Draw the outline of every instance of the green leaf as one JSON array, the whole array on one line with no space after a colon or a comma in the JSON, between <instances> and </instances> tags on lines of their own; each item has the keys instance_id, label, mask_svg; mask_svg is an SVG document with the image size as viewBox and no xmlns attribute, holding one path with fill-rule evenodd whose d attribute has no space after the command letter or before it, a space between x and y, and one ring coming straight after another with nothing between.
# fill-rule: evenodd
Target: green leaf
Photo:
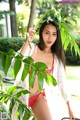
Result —
<instances>
[{"instance_id":1,"label":"green leaf","mask_svg":"<svg viewBox=\"0 0 80 120\"><path fill-rule=\"evenodd\" d=\"M4 89L4 85L2 77L2 75L0 75L0 89L3 90Z\"/></svg>"},{"instance_id":2,"label":"green leaf","mask_svg":"<svg viewBox=\"0 0 80 120\"><path fill-rule=\"evenodd\" d=\"M5 105L3 104L5 103L0 102L0 111L4 112L2 111L7 112L8 112L8 111Z\"/></svg>"},{"instance_id":3,"label":"green leaf","mask_svg":"<svg viewBox=\"0 0 80 120\"><path fill-rule=\"evenodd\" d=\"M46 74L46 81L48 85L53 84L55 87L57 84L56 79L51 75L50 74Z\"/></svg>"},{"instance_id":4,"label":"green leaf","mask_svg":"<svg viewBox=\"0 0 80 120\"><path fill-rule=\"evenodd\" d=\"M42 76L41 72L38 72L38 80L39 90L41 91L43 88L44 77L44 73Z\"/></svg>"},{"instance_id":5,"label":"green leaf","mask_svg":"<svg viewBox=\"0 0 80 120\"><path fill-rule=\"evenodd\" d=\"M14 97L19 98L19 97L29 93L31 93L27 90L22 90L18 92L14 95Z\"/></svg>"},{"instance_id":6,"label":"green leaf","mask_svg":"<svg viewBox=\"0 0 80 120\"><path fill-rule=\"evenodd\" d=\"M31 69L29 77L29 86L33 88L36 76L36 72L37 72L35 68L33 67L31 67Z\"/></svg>"},{"instance_id":7,"label":"green leaf","mask_svg":"<svg viewBox=\"0 0 80 120\"><path fill-rule=\"evenodd\" d=\"M30 56L26 58L22 61L25 63L30 64L34 62L34 61Z\"/></svg>"},{"instance_id":8,"label":"green leaf","mask_svg":"<svg viewBox=\"0 0 80 120\"><path fill-rule=\"evenodd\" d=\"M13 66L14 76L15 80L16 78L16 77L21 67L21 60L17 59L15 59L14 68Z\"/></svg>"},{"instance_id":9,"label":"green leaf","mask_svg":"<svg viewBox=\"0 0 80 120\"><path fill-rule=\"evenodd\" d=\"M24 114L22 115L23 114L20 115L22 118L22 120L29 120L30 117L33 116L31 109L30 111L28 107L27 109L27 106L24 104L18 99L17 100L18 102L24 110ZM24 117L22 117L22 116L23 116Z\"/></svg>"},{"instance_id":10,"label":"green leaf","mask_svg":"<svg viewBox=\"0 0 80 120\"><path fill-rule=\"evenodd\" d=\"M5 53L0 51L0 58L2 70L5 71L5 67L6 55ZM0 69L1 69L1 68L0 67Z\"/></svg>"},{"instance_id":11,"label":"green leaf","mask_svg":"<svg viewBox=\"0 0 80 120\"><path fill-rule=\"evenodd\" d=\"M5 75L7 75L9 68L11 64L11 57L7 55L6 57L5 68Z\"/></svg>"},{"instance_id":12,"label":"green leaf","mask_svg":"<svg viewBox=\"0 0 80 120\"><path fill-rule=\"evenodd\" d=\"M22 73L21 80L24 81L29 71L29 65L24 63L24 68Z\"/></svg>"},{"instance_id":13,"label":"green leaf","mask_svg":"<svg viewBox=\"0 0 80 120\"><path fill-rule=\"evenodd\" d=\"M24 58L23 57L23 55L19 53L18 53L15 58L20 59Z\"/></svg>"},{"instance_id":14,"label":"green leaf","mask_svg":"<svg viewBox=\"0 0 80 120\"><path fill-rule=\"evenodd\" d=\"M22 119L25 120L27 119L28 114L26 113L28 113L25 109L24 114Z\"/></svg>"},{"instance_id":15,"label":"green leaf","mask_svg":"<svg viewBox=\"0 0 80 120\"><path fill-rule=\"evenodd\" d=\"M21 120L22 115L23 117L24 109L21 104L19 104L17 114L19 120Z\"/></svg>"},{"instance_id":16,"label":"green leaf","mask_svg":"<svg viewBox=\"0 0 80 120\"><path fill-rule=\"evenodd\" d=\"M12 112L14 106L16 102L16 99L14 98L13 97L10 101L9 108L9 112L11 116Z\"/></svg>"},{"instance_id":17,"label":"green leaf","mask_svg":"<svg viewBox=\"0 0 80 120\"><path fill-rule=\"evenodd\" d=\"M12 49L10 49L7 53L7 55L14 57L16 54L16 52Z\"/></svg>"},{"instance_id":18,"label":"green leaf","mask_svg":"<svg viewBox=\"0 0 80 120\"><path fill-rule=\"evenodd\" d=\"M37 70L44 70L48 69L48 68L46 64L42 62L37 62L34 64Z\"/></svg>"},{"instance_id":19,"label":"green leaf","mask_svg":"<svg viewBox=\"0 0 80 120\"><path fill-rule=\"evenodd\" d=\"M22 87L18 86L12 86L8 89L7 93L10 95L11 95L16 91L20 89L24 89Z\"/></svg>"},{"instance_id":20,"label":"green leaf","mask_svg":"<svg viewBox=\"0 0 80 120\"><path fill-rule=\"evenodd\" d=\"M32 120L35 120L37 118L33 117Z\"/></svg>"},{"instance_id":21,"label":"green leaf","mask_svg":"<svg viewBox=\"0 0 80 120\"><path fill-rule=\"evenodd\" d=\"M0 100L3 98L4 94L4 92L0 90Z\"/></svg>"},{"instance_id":22,"label":"green leaf","mask_svg":"<svg viewBox=\"0 0 80 120\"><path fill-rule=\"evenodd\" d=\"M2 91L0 91L0 99L3 103L7 102L10 98L10 96L6 93Z\"/></svg>"},{"instance_id":23,"label":"green leaf","mask_svg":"<svg viewBox=\"0 0 80 120\"><path fill-rule=\"evenodd\" d=\"M24 114L22 120L30 120L30 118L32 118L33 117L34 118L33 114L32 114L32 111L28 110L28 109L25 109ZM33 120L33 119L31 119L31 120ZM35 120L35 119L34 119Z\"/></svg>"}]
</instances>

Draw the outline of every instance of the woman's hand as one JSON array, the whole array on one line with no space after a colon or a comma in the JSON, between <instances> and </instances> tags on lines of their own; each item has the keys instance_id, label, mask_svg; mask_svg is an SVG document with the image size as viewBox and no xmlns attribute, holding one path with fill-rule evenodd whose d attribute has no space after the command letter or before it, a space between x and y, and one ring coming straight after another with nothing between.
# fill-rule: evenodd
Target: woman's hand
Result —
<instances>
[{"instance_id":1,"label":"woman's hand","mask_svg":"<svg viewBox=\"0 0 80 120\"><path fill-rule=\"evenodd\" d=\"M69 114L70 120L74 120L71 118L75 118L75 116L74 116L72 111L71 110L70 108L69 110Z\"/></svg>"},{"instance_id":2,"label":"woman's hand","mask_svg":"<svg viewBox=\"0 0 80 120\"><path fill-rule=\"evenodd\" d=\"M29 45L32 50L32 47L30 43L31 42L32 42L35 32L36 31L32 28L29 28L29 30L26 36L26 40L20 51L20 52L24 57L26 50L26 49L28 46Z\"/></svg>"},{"instance_id":3,"label":"woman's hand","mask_svg":"<svg viewBox=\"0 0 80 120\"><path fill-rule=\"evenodd\" d=\"M70 120L74 120L71 118L76 118L73 114L72 110L71 110L69 102L67 102L68 110L69 115L70 119Z\"/></svg>"},{"instance_id":4,"label":"woman's hand","mask_svg":"<svg viewBox=\"0 0 80 120\"><path fill-rule=\"evenodd\" d=\"M27 39L31 42L34 37L35 33L35 30L33 28L29 28L28 32L26 38L27 36Z\"/></svg>"}]
</instances>

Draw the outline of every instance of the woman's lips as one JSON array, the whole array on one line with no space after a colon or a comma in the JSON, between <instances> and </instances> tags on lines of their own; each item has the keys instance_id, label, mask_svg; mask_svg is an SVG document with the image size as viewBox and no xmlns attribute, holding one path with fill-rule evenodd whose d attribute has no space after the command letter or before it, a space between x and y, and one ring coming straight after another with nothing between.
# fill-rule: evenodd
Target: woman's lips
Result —
<instances>
[{"instance_id":1,"label":"woman's lips","mask_svg":"<svg viewBox=\"0 0 80 120\"><path fill-rule=\"evenodd\" d=\"M48 45L49 44L53 43L51 41L47 41Z\"/></svg>"}]
</instances>

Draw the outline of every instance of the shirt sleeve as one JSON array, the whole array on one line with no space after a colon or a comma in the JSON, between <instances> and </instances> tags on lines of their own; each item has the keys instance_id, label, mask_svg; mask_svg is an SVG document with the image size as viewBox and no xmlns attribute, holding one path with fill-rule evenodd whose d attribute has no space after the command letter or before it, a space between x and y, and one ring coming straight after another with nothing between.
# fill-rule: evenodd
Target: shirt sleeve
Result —
<instances>
[{"instance_id":1,"label":"shirt sleeve","mask_svg":"<svg viewBox=\"0 0 80 120\"><path fill-rule=\"evenodd\" d=\"M26 49L24 56L25 57L31 56L33 54L36 44L34 43L30 43L30 45L28 45L28 47Z\"/></svg>"},{"instance_id":2,"label":"shirt sleeve","mask_svg":"<svg viewBox=\"0 0 80 120\"><path fill-rule=\"evenodd\" d=\"M64 67L61 61L57 64L60 64L58 65L57 76L57 83L60 90L61 94L66 102L70 101L69 100L69 96L67 92L66 85L66 76Z\"/></svg>"},{"instance_id":3,"label":"shirt sleeve","mask_svg":"<svg viewBox=\"0 0 80 120\"><path fill-rule=\"evenodd\" d=\"M25 89L29 90L29 80L28 82L29 78L28 74L23 82L21 79L22 73L24 68L24 64L22 61L21 66L21 67L16 77L16 79L14 83L15 87L16 85L19 86L20 86L24 88ZM31 44L31 48L28 44L28 48L27 46L24 56L23 60L26 56L27 57L32 55L36 44L32 43L29 44ZM24 95L24 97L21 97L21 100L28 105L28 98L29 96L28 95ZM14 67L15 62L15 58L13 58L11 63L11 67ZM16 54L17 56L20 52L20 50L16 52ZM26 98L26 96L27 96L27 97Z\"/></svg>"},{"instance_id":4,"label":"shirt sleeve","mask_svg":"<svg viewBox=\"0 0 80 120\"><path fill-rule=\"evenodd\" d=\"M33 54L33 51L34 51L36 44L33 43L30 43L30 46L28 45L28 47L26 48L25 54L24 54L24 58L30 56ZM15 62L15 58L12 59L12 61L11 61L11 66L13 68ZM17 51L15 56L17 56L20 52L21 49ZM30 46L32 46L30 47Z\"/></svg>"}]
</instances>

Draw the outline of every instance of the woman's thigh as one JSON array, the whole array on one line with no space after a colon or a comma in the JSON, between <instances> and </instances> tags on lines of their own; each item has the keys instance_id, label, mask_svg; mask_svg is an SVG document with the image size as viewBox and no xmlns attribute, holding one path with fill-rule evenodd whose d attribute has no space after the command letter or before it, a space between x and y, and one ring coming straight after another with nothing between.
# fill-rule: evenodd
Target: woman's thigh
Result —
<instances>
[{"instance_id":1,"label":"woman's thigh","mask_svg":"<svg viewBox=\"0 0 80 120\"><path fill-rule=\"evenodd\" d=\"M38 99L32 107L33 113L34 113L36 118L38 119L36 120L52 120L49 108L46 100L44 96L42 95L40 95Z\"/></svg>"}]
</instances>

